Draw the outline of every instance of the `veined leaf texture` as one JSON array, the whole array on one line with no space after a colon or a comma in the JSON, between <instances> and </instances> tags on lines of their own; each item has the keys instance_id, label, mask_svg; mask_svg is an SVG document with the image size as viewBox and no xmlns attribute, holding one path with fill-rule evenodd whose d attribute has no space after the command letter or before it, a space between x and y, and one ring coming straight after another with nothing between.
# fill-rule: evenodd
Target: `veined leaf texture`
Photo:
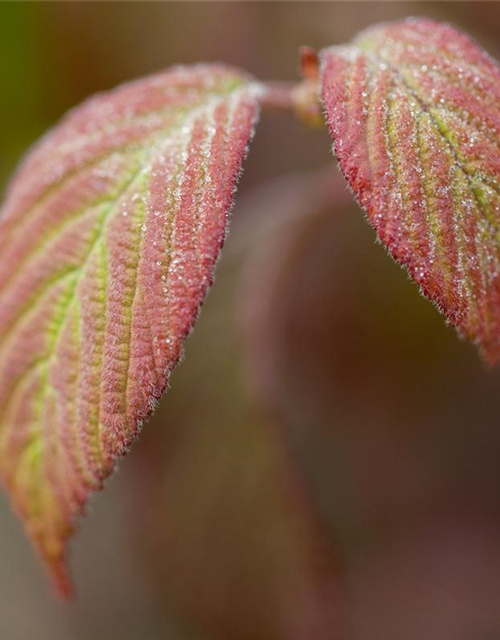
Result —
<instances>
[{"instance_id":1,"label":"veined leaf texture","mask_svg":"<svg viewBox=\"0 0 500 640\"><path fill-rule=\"evenodd\" d=\"M235 185L259 109L260 87L243 73L220 65L200 65L173 69L94 97L71 113L28 154L11 185L0 213L0 473L14 505L61 592L71 590L65 566L65 547L90 493L100 488L113 468L115 459L125 453L166 387L170 371L180 358L183 340L190 331L212 279L214 267L224 238Z\"/></svg>"},{"instance_id":2,"label":"veined leaf texture","mask_svg":"<svg viewBox=\"0 0 500 640\"><path fill-rule=\"evenodd\" d=\"M402 22L372 27L358 35L350 45L329 48L322 52L322 96L328 124L342 171L382 242L398 262L406 267L425 295L434 301L460 333L477 343L486 359L494 364L500 358L500 69L497 63L466 36L450 26L425 19L408 19Z\"/></svg>"}]
</instances>

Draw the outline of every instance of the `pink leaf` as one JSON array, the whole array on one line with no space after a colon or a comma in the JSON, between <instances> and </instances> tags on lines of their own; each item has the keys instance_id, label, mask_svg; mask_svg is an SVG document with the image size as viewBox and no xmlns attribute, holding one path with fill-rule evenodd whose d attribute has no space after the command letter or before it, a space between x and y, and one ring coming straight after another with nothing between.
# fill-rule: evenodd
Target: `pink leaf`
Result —
<instances>
[{"instance_id":1,"label":"pink leaf","mask_svg":"<svg viewBox=\"0 0 500 640\"><path fill-rule=\"evenodd\" d=\"M500 67L466 36L449 26L424 19L409 19L399 23L375 26L359 35L351 45L326 49L322 54L322 95L329 127L341 168L381 240L399 263L405 266L424 294L434 301L460 333L476 342L489 362L497 362L500 354Z\"/></svg>"},{"instance_id":2,"label":"pink leaf","mask_svg":"<svg viewBox=\"0 0 500 640\"><path fill-rule=\"evenodd\" d=\"M63 594L70 589L65 567L65 544L92 491L98 490L113 468L115 459L125 453L166 388L170 372L181 356L182 343L191 329L212 278L214 266L224 239L233 192L258 111L259 86L237 71L215 64L174 69L94 97L69 115L35 147L23 163L7 194L0 222L0 476L33 541Z\"/></svg>"}]
</instances>

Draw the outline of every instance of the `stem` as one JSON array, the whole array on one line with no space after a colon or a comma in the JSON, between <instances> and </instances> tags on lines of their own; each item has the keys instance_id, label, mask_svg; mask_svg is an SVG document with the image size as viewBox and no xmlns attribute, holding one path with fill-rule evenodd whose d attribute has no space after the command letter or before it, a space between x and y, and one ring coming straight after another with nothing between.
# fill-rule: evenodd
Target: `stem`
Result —
<instances>
[{"instance_id":1,"label":"stem","mask_svg":"<svg viewBox=\"0 0 500 640\"><path fill-rule=\"evenodd\" d=\"M297 116L300 121L310 127L315 129L324 127L324 121L322 113L322 109L319 98L319 79L317 77L306 77L301 81L297 83L271 81L260 83L264 90L264 94L260 104L265 108L272 109L288 110Z\"/></svg>"},{"instance_id":2,"label":"stem","mask_svg":"<svg viewBox=\"0 0 500 640\"><path fill-rule=\"evenodd\" d=\"M262 103L263 108L288 110L295 111L294 92L295 89L298 85L298 83L274 81L269 81L267 82L262 82L261 85L265 91Z\"/></svg>"},{"instance_id":3,"label":"stem","mask_svg":"<svg viewBox=\"0 0 500 640\"><path fill-rule=\"evenodd\" d=\"M318 55L312 48L304 46L300 48L299 52L302 81L297 83L270 81L261 83L264 93L261 104L264 108L288 110L292 112L305 124L312 128L324 128L324 121L320 96L320 67Z\"/></svg>"}]
</instances>

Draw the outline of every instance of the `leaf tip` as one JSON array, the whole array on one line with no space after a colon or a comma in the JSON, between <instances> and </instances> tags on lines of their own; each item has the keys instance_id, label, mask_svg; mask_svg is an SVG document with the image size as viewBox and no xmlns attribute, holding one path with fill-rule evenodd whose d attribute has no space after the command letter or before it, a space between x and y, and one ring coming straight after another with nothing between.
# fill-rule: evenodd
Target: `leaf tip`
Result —
<instances>
[{"instance_id":1,"label":"leaf tip","mask_svg":"<svg viewBox=\"0 0 500 640\"><path fill-rule=\"evenodd\" d=\"M69 601L73 599L75 594L73 584L68 574L65 561L61 561L60 563L54 564L49 568L50 574L55 591L61 600L65 601Z\"/></svg>"}]
</instances>

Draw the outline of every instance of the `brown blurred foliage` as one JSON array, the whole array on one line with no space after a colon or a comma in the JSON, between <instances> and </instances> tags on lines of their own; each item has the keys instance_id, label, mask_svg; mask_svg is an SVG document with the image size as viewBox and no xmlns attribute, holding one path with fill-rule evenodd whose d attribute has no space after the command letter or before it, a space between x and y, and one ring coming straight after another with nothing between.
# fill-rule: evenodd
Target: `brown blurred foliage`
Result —
<instances>
[{"instance_id":1,"label":"brown blurred foliage","mask_svg":"<svg viewBox=\"0 0 500 640\"><path fill-rule=\"evenodd\" d=\"M284 424L297 465L302 471L319 510L334 532L344 570L344 586L350 595L346 608L354 638L494 638L500 632L500 613L495 603L500 595L500 545L493 543L500 526L499 465L500 437L496 413L500 374L481 363L473 346L459 340L432 305L417 294L414 286L385 253L345 192L337 191L336 206L325 194L341 177L327 174L316 175L303 185L295 179L278 185L267 212L288 211L272 234L262 238L241 287L247 339L248 374L253 388L276 421Z\"/></svg>"}]
</instances>

